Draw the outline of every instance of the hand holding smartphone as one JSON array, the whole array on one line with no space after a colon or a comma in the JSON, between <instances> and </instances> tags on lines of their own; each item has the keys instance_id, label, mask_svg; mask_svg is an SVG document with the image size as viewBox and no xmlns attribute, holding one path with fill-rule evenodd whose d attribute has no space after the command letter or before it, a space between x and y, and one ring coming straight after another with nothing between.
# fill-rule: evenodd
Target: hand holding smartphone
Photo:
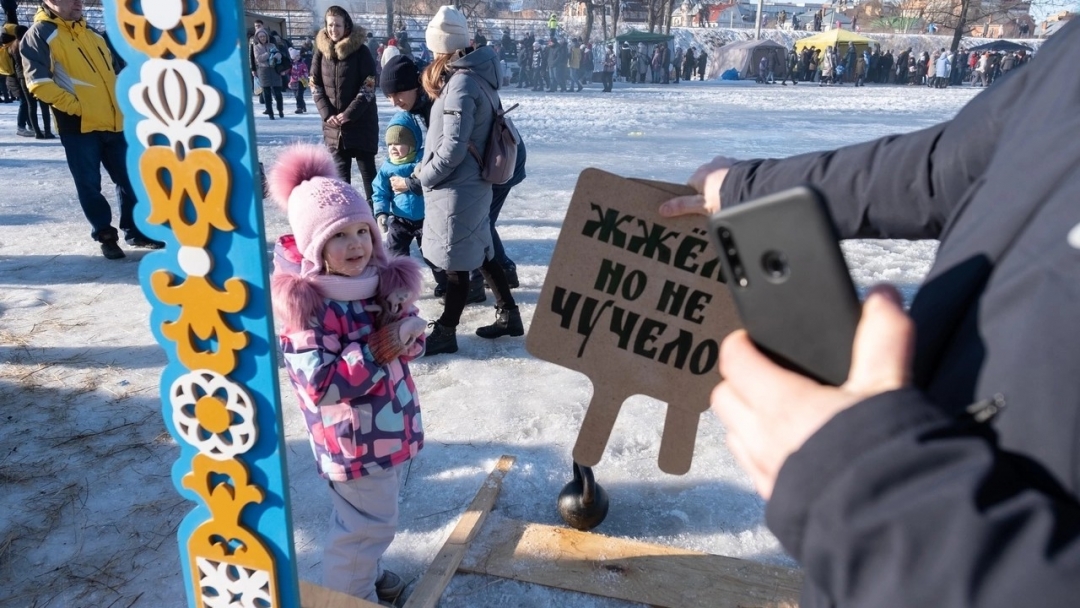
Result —
<instances>
[{"instance_id":1,"label":"hand holding smartphone","mask_svg":"<svg viewBox=\"0 0 1080 608\"><path fill-rule=\"evenodd\" d=\"M838 386L846 381L850 367L853 342L861 308L849 271L844 261L836 231L820 193L808 186L802 186L764 197L714 214L710 217L710 232L721 257L727 283L749 336L762 351L779 364L827 384Z\"/></svg>"}]
</instances>

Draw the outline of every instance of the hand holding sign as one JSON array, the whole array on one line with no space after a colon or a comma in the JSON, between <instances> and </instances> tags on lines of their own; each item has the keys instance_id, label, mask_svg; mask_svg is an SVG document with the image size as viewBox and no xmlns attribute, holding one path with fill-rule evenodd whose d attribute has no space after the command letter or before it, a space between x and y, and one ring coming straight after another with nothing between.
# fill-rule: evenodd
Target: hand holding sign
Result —
<instances>
[{"instance_id":1,"label":"hand holding sign","mask_svg":"<svg viewBox=\"0 0 1080 608\"><path fill-rule=\"evenodd\" d=\"M595 389L573 452L575 462L593 467L601 458L622 403L633 394L645 394L669 403L658 460L662 471L679 475L689 471L700 415L709 407L709 395L717 380L716 372L721 339L740 326L734 306L722 282L719 258L709 241L703 216L664 218L659 215L659 204L675 196L694 193L689 187L627 179L594 168L582 172L570 203L526 341L526 347L534 356L586 374Z\"/></svg>"}]
</instances>

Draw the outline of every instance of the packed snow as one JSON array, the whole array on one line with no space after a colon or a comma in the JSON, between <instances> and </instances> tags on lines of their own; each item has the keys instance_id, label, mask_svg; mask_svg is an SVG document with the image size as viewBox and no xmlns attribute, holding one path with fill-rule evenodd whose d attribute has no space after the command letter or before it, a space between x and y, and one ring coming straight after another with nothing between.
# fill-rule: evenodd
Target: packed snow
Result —
<instances>
[{"instance_id":1,"label":"packed snow","mask_svg":"<svg viewBox=\"0 0 1080 608\"><path fill-rule=\"evenodd\" d=\"M149 307L138 285L137 265L144 252L128 249L125 261L107 261L90 238L59 141L16 137L16 105L0 105L0 461L0 604L7 606L185 606L175 533L180 519L196 505L179 497L169 475L179 450L162 423L157 383L166 358L149 331ZM579 93L539 93L513 88L502 91L505 102L522 104L512 115L528 145L528 179L511 193L498 228L522 280L516 295L529 323L578 173L590 166L629 176L683 183L698 165L719 154L738 157L785 156L922 128L952 116L979 91L971 88L769 86L711 81L666 85L617 85L613 94L601 94L596 84ZM424 410L426 447L410 467L402 490L400 532L386 555L386 565L411 581L423 573L501 454L517 456L494 510L502 517L562 526L555 508L557 493L571 477L571 450L592 389L584 376L532 358L519 337L485 341L471 334L494 317L489 304L468 306L459 329L460 352L417 360L412 366ZM725 431L710 413L703 414L692 468L685 476L664 475L656 464L665 407L638 396L626 402L595 476L611 496L611 512L597 533L794 567L763 523L764 504L725 447ZM325 483L316 475L302 419L290 386L281 375L298 572L302 579L318 582L329 503ZM845 254L860 289L882 280L898 284L910 301L937 250L934 242L862 241L844 243ZM627 606L624 602L501 579L458 574L445 591L440 606ZM284 121L254 115L260 159L269 165L288 143L321 141L318 114L295 115L289 100ZM283 213L267 204L267 239L288 231ZM429 280L420 307L428 320L441 313ZM380 99L380 118L384 127L394 110Z\"/></svg>"}]
</instances>

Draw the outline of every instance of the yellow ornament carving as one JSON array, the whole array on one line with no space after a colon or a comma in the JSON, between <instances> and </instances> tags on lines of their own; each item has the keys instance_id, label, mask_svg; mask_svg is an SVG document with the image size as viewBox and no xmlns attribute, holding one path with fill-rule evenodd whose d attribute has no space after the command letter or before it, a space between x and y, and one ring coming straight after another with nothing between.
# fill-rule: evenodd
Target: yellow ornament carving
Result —
<instances>
[{"instance_id":1,"label":"yellow ornament carving","mask_svg":"<svg viewBox=\"0 0 1080 608\"><path fill-rule=\"evenodd\" d=\"M173 322L167 321L162 324L162 334L177 344L178 357L187 368L195 370L202 369L211 370L223 375L229 375L236 366L237 352L248 345L247 333L232 330L221 314L239 312L247 305L248 291L242 279L230 278L225 283L225 291L220 291L204 277L190 276L180 284L174 285L175 274L160 270L151 275L151 286L155 295L164 303L181 307L179 318ZM216 340L216 350L201 349L195 339L203 341Z\"/></svg>"},{"instance_id":2,"label":"yellow ornament carving","mask_svg":"<svg viewBox=\"0 0 1080 608\"><path fill-rule=\"evenodd\" d=\"M230 176L228 168L220 156L208 149L190 150L182 160L172 149L162 146L151 146L146 149L140 160L140 168L151 202L151 211L147 221L153 224L168 223L181 245L203 248L207 245L212 227L225 232L235 229L227 214L227 197L230 187Z\"/></svg>"},{"instance_id":3,"label":"yellow ornament carving","mask_svg":"<svg viewBox=\"0 0 1080 608\"><path fill-rule=\"evenodd\" d=\"M203 606L212 607L237 605L231 600L234 595L247 600L239 605L261 605L278 606L274 557L259 538L240 523L241 513L246 504L262 502L264 495L263 489L249 483L249 476L246 466L239 460L216 461L203 454L197 454L192 461L192 471L183 477L181 484L199 495L211 512L211 518L200 525L193 531L187 542L196 599L200 597Z\"/></svg>"},{"instance_id":4,"label":"yellow ornament carving","mask_svg":"<svg viewBox=\"0 0 1080 608\"><path fill-rule=\"evenodd\" d=\"M122 0L117 2L117 16L123 36L134 48L151 57L165 57L170 56L186 59L204 50L213 38L216 21L212 15L212 0L197 0L196 7L192 12L185 14L187 0L145 0L140 3L142 14L135 13L131 7L135 0Z\"/></svg>"}]
</instances>

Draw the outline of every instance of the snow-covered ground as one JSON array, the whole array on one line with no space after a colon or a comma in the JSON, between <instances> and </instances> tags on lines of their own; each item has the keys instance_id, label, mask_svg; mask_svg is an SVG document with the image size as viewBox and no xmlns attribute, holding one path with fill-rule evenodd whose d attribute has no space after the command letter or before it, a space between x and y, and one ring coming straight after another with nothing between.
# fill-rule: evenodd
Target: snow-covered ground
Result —
<instances>
[{"instance_id":1,"label":"snow-covered ground","mask_svg":"<svg viewBox=\"0 0 1080 608\"><path fill-rule=\"evenodd\" d=\"M184 606L175 533L179 521L195 505L180 498L172 486L169 470L178 453L162 422L156 387L165 358L148 331L149 309L137 281L138 250L120 262L104 260L89 236L59 142L15 137L16 106L0 105L0 578L0 606L105 607ZM693 82L672 86L617 86L614 94L601 94L595 84L581 93L551 94L509 89L503 99L522 106L512 114L529 147L528 179L510 195L499 229L523 283L516 293L529 323L578 172L590 165L628 176L679 182L712 156L784 156L921 128L951 116L978 90L911 87L767 87L744 83ZM560 526L554 499L570 477L571 449L592 389L583 376L531 358L520 339L480 340L471 331L492 319L492 308L473 305L462 318L459 353L418 360L413 366L425 414L427 445L410 469L401 498L401 529L387 556L388 565L410 580L424 571L501 453L518 456L495 508L500 515ZM692 470L681 478L661 473L656 464L664 408L654 401L634 397L624 407L596 476L612 497L611 513L597 532L775 564L793 565L763 524L763 504L724 446L725 431L710 413L703 415ZM282 384L299 576L317 582L329 503L324 484L315 473L303 423L288 385ZM622 602L498 579L458 574L445 593L440 606L625 606ZM936 251L934 242L846 242L844 250L860 288L884 279L899 284L910 299ZM288 101L285 121L256 116L260 157L268 164L290 142L319 140L318 114L294 115ZM268 206L267 231L272 239L288 229L283 214ZM425 317L436 318L441 306L428 294L419 302ZM384 126L393 112L380 100L380 117Z\"/></svg>"}]
</instances>

